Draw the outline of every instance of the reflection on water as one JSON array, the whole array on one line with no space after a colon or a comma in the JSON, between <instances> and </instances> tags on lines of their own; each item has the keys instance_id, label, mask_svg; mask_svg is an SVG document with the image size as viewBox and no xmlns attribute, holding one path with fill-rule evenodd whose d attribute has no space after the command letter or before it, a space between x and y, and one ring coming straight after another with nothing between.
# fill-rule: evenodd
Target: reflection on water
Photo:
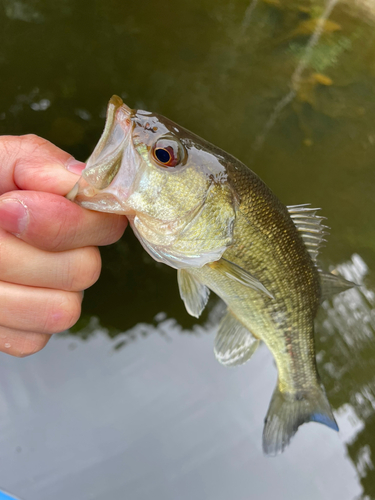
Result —
<instances>
[{"instance_id":1,"label":"reflection on water","mask_svg":"<svg viewBox=\"0 0 375 500\"><path fill-rule=\"evenodd\" d=\"M349 262L337 266L337 271L346 278L356 283L360 286L338 295L331 300L323 303L324 312L320 315L319 330L321 334L320 350L318 357L320 371L326 383L330 400L336 409L341 408L347 411L349 406L354 413L356 420L360 422L358 431L348 442L348 453L356 468L365 493L364 498L375 498L375 492L373 481L375 442L375 420L374 416L375 402L375 295L374 291L366 286L369 272L368 266L358 254L354 254Z\"/></svg>"},{"instance_id":2,"label":"reflection on water","mask_svg":"<svg viewBox=\"0 0 375 500\"><path fill-rule=\"evenodd\" d=\"M327 462L339 463L340 474L349 474L354 463L365 498L375 498L374 454L375 450L375 344L374 340L375 280L375 194L375 9L373 0L252 0L246 3L238 0L191 0L139 3L116 0L85 2L81 0L62 0L58 5L40 0L5 0L0 7L0 134L38 133L83 160L89 156L103 129L105 108L109 97L117 92L130 106L162 113L238 157L258 173L286 205L309 202L322 208L332 232L322 257L322 266L346 262L336 268L342 275L362 285L324 303L317 322L318 367L338 418L350 461L344 460L333 441L338 438L313 425L301 428L279 471L294 485L297 477L303 477L296 498L306 498L306 491L321 492L325 499L343 498L337 473L321 483L322 467L317 475L310 472L322 457L311 444L298 454L298 443L308 436L323 437ZM90 342L76 344L90 352L99 331L111 340L112 363L121 371L119 360L130 359L134 348L139 357L161 334L171 347L189 340L197 349L213 342L207 337L218 321L221 304L213 299L199 322L187 315L178 293L175 271L154 262L141 249L129 230L120 242L102 251L104 269L99 283L86 292L82 319L66 338L59 340L53 355L58 359L58 345L64 346L75 335ZM263 364L255 358L236 375L209 375L213 393L217 383L233 380L234 421L241 422L238 443L247 441L248 433L254 432L254 443L260 443L260 425L273 388L264 389L264 380L273 375L271 362ZM236 499L236 486L241 480L246 493L254 462L247 460L252 448L238 446L243 475L230 467L233 481L227 495ZM17 364L9 363L9 393L25 402L29 396ZM251 375L252 401L243 420L239 416L245 373ZM39 377L42 388L51 371L48 348L35 362L44 375ZM270 467L277 477L277 465L271 466L259 459L260 450L254 449L265 482ZM182 353L177 365L164 353L169 378L184 361ZM96 374L101 350L97 348L95 360L86 359L86 369ZM166 395L159 404L159 414L174 410ZM134 379L153 370L141 362ZM201 491L210 485L218 498L214 472ZM217 411L210 412L210 421L221 430ZM67 391L67 406L76 404L68 396L75 393L73 382ZM212 355L211 348L200 357L202 364ZM209 452L215 457L216 435ZM155 429L149 428L148 440L152 442ZM61 368L61 384L65 378L66 366ZM26 470L33 459L23 458ZM76 348L63 358L75 357ZM12 435L3 436L13 446ZM196 384L198 393L200 376L195 376ZM203 457L206 449L196 445ZM39 411L48 411L47 402ZM162 497L167 498L166 490L160 490ZM275 490L266 490L270 499ZM75 374L80 379L79 362ZM116 405L116 397L107 404Z\"/></svg>"},{"instance_id":3,"label":"reflection on water","mask_svg":"<svg viewBox=\"0 0 375 500\"><path fill-rule=\"evenodd\" d=\"M344 294L339 294L333 297L332 302L325 301L322 307L326 310L327 318L323 324L324 328L332 333L335 329L339 331L342 338L347 346L358 350L374 340L375 324L375 293L367 288L364 281L369 271L368 267L359 255L353 254L351 262L342 264L336 267L338 273L359 286L349 290Z\"/></svg>"},{"instance_id":4,"label":"reflection on water","mask_svg":"<svg viewBox=\"0 0 375 500\"><path fill-rule=\"evenodd\" d=\"M302 74L308 69L314 55L314 51L324 33L329 30L327 27L330 22L328 19L338 0L329 0L326 5L322 14L317 18L316 22L311 22L312 20L302 22L303 28L299 25L286 39L292 39L302 33L307 34L309 29L306 30L306 25L311 24L312 30L311 36L303 50L300 60L296 68L291 77L289 92L277 103L274 110L266 124L262 133L256 139L253 147L257 150L262 147L267 134L275 124L279 116L285 107L289 105L297 96L301 98L303 92L302 90L306 81L306 76L304 82ZM307 78L312 84L321 83L330 85L333 82L328 78L323 79L321 74L319 79L315 73ZM311 145L311 140L305 139L305 145ZM340 30L340 26L336 24L335 28Z\"/></svg>"}]
</instances>

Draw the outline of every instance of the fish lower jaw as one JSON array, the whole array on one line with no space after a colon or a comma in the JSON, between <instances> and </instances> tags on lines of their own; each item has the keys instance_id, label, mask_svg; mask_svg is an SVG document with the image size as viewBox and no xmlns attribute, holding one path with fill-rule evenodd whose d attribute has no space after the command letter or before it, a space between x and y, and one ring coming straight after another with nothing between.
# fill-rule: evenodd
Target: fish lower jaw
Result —
<instances>
[{"instance_id":1,"label":"fish lower jaw","mask_svg":"<svg viewBox=\"0 0 375 500\"><path fill-rule=\"evenodd\" d=\"M110 187L103 190L98 189L87 183L85 179L81 178L66 197L70 200L85 208L92 210L123 215L130 215L135 214L134 210L128 206L127 201L129 194L126 190L117 188L115 192L111 192Z\"/></svg>"},{"instance_id":2,"label":"fish lower jaw","mask_svg":"<svg viewBox=\"0 0 375 500\"><path fill-rule=\"evenodd\" d=\"M75 197L73 201L83 207L91 210L122 215L131 215L135 212L127 206L127 204L120 200L115 196L110 193L105 193L98 191L94 188L88 188L80 193Z\"/></svg>"}]
</instances>

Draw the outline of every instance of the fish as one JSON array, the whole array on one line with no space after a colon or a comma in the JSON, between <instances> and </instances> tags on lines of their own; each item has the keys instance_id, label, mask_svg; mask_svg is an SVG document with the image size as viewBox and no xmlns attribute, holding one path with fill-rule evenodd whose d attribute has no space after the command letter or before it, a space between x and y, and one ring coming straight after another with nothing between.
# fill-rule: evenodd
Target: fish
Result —
<instances>
[{"instance_id":1,"label":"fish","mask_svg":"<svg viewBox=\"0 0 375 500\"><path fill-rule=\"evenodd\" d=\"M126 215L133 230L145 250L157 261L176 269L180 294L188 313L198 318L206 305L211 291L218 295L227 306L214 341L214 352L218 361L225 366L239 366L250 359L262 340L272 353L278 372L278 379L265 420L263 434L263 452L269 456L283 452L300 425L314 420L337 431L338 427L317 370L314 341L314 320L319 306L323 299L355 285L337 275L321 271L318 266L318 253L327 232L323 217L308 204L285 206L258 176L236 158L161 115L141 110L132 110L116 95L109 101L104 131L77 183L66 197L87 209Z\"/></svg>"}]
</instances>

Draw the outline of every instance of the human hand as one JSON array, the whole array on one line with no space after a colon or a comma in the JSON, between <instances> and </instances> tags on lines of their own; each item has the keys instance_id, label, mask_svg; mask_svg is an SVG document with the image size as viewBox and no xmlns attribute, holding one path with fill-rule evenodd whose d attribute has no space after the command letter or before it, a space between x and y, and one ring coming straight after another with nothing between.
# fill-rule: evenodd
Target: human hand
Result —
<instances>
[{"instance_id":1,"label":"human hand","mask_svg":"<svg viewBox=\"0 0 375 500\"><path fill-rule=\"evenodd\" d=\"M72 326L80 316L83 291L98 279L102 267L98 246L111 244L121 237L128 222L124 216L88 211L63 198L75 184L84 164L75 160L68 154L42 138L32 135L18 137L14 136L0 136L0 351L19 357L30 355L42 349L48 341L52 333L60 332Z\"/></svg>"}]
</instances>

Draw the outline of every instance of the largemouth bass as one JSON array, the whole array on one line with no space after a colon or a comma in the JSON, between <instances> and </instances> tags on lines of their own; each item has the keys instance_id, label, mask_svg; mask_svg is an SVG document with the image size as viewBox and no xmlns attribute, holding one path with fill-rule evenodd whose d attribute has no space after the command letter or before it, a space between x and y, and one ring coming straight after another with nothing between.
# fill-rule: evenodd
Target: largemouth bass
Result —
<instances>
[{"instance_id":1,"label":"largemouth bass","mask_svg":"<svg viewBox=\"0 0 375 500\"><path fill-rule=\"evenodd\" d=\"M320 422L334 429L338 428L316 368L314 341L314 319L323 296L344 290L354 285L341 278L318 271L317 255L325 233L322 220L309 205L285 207L259 177L237 159L162 116L129 108L115 95L109 102L105 130L77 184L69 194L68 198L91 210L125 214L145 250L156 260L177 269L180 293L189 314L199 317L207 302L210 289L223 299L228 308L216 335L214 352L220 363L229 366L240 365L250 358L262 339L272 353L278 369L278 381L266 416L263 437L263 452L273 455L284 450L301 424L311 421Z\"/></svg>"}]
</instances>

